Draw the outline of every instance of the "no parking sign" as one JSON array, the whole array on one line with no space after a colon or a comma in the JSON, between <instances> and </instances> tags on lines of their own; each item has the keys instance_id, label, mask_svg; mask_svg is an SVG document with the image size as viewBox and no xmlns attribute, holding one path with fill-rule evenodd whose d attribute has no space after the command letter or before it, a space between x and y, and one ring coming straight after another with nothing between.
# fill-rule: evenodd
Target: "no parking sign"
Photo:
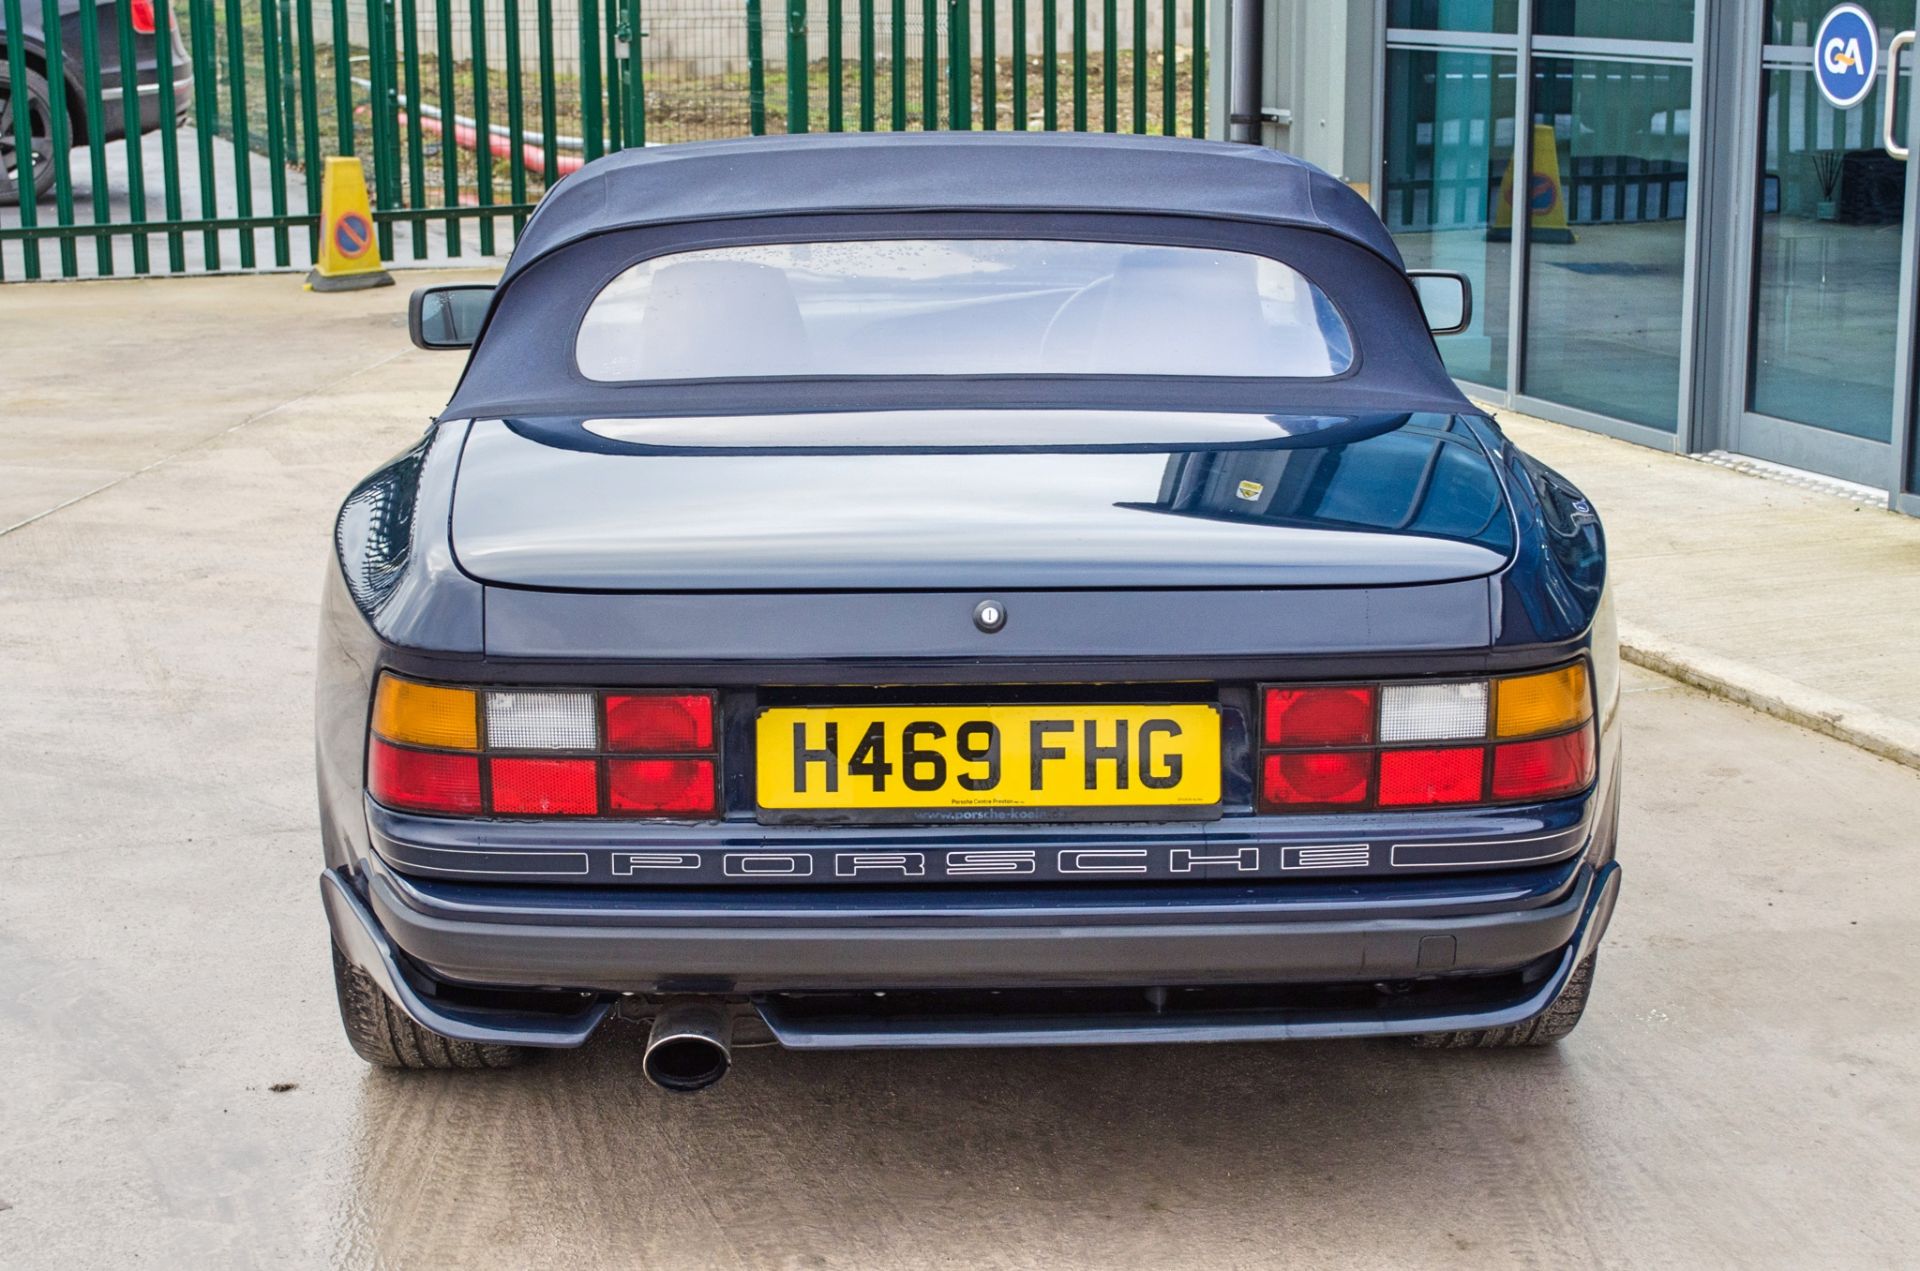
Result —
<instances>
[{"instance_id":1,"label":"no parking sign","mask_svg":"<svg viewBox=\"0 0 1920 1271\"><path fill-rule=\"evenodd\" d=\"M1823 20L1816 35L1813 49L1815 78L1822 95L1837 108L1848 109L1862 100L1873 90L1879 52L1876 28L1871 17L1857 4L1847 3L1836 6Z\"/></svg>"},{"instance_id":2,"label":"no parking sign","mask_svg":"<svg viewBox=\"0 0 1920 1271\"><path fill-rule=\"evenodd\" d=\"M335 247L344 258L357 259L365 253L372 242L373 230L367 218L357 213L351 212L341 216L335 224L334 233Z\"/></svg>"}]
</instances>

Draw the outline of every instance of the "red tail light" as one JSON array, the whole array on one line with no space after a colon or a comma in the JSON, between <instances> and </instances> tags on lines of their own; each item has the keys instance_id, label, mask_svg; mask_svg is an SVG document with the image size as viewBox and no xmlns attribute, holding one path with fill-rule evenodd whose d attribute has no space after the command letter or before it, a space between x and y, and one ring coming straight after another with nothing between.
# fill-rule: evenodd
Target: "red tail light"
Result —
<instances>
[{"instance_id":1,"label":"red tail light","mask_svg":"<svg viewBox=\"0 0 1920 1271\"><path fill-rule=\"evenodd\" d=\"M1269 803L1294 807L1315 806L1364 805L1369 801L1374 756L1370 751L1352 752L1312 752L1266 755L1263 777L1265 796Z\"/></svg>"},{"instance_id":2,"label":"red tail light","mask_svg":"<svg viewBox=\"0 0 1920 1271\"><path fill-rule=\"evenodd\" d=\"M1265 692L1264 738L1267 745L1284 747L1362 745L1374 741L1374 689L1369 686L1355 687L1286 689L1270 688Z\"/></svg>"},{"instance_id":3,"label":"red tail light","mask_svg":"<svg viewBox=\"0 0 1920 1271\"><path fill-rule=\"evenodd\" d=\"M711 813L715 808L716 792L714 763L705 759L615 759L609 761L609 807L612 812L692 815Z\"/></svg>"},{"instance_id":4,"label":"red tail light","mask_svg":"<svg viewBox=\"0 0 1920 1271\"><path fill-rule=\"evenodd\" d=\"M1584 727L1575 732L1537 740L1503 744L1495 748L1492 786L1493 798L1500 801L1553 798L1582 789L1593 779L1595 762L1591 729Z\"/></svg>"},{"instance_id":5,"label":"red tail light","mask_svg":"<svg viewBox=\"0 0 1920 1271\"><path fill-rule=\"evenodd\" d=\"M497 813L527 815L593 815L599 811L597 762L593 759L495 758L489 761L492 809Z\"/></svg>"},{"instance_id":6,"label":"red tail light","mask_svg":"<svg viewBox=\"0 0 1920 1271\"><path fill-rule=\"evenodd\" d=\"M128 0L130 12L130 22L134 32L144 35L154 34L156 30L155 0Z\"/></svg>"},{"instance_id":7,"label":"red tail light","mask_svg":"<svg viewBox=\"0 0 1920 1271\"><path fill-rule=\"evenodd\" d=\"M377 802L399 809L446 814L545 817L655 817L712 818L719 816L716 694L710 693L603 693L579 689L479 690L417 683L384 672L377 686L370 727L367 790Z\"/></svg>"},{"instance_id":8,"label":"red tail light","mask_svg":"<svg viewBox=\"0 0 1920 1271\"><path fill-rule=\"evenodd\" d=\"M1271 811L1335 810L1366 807L1405 808L1541 801L1573 795L1591 786L1596 766L1593 702L1585 662L1574 662L1547 671L1488 678L1440 679L1402 683L1261 687L1260 805Z\"/></svg>"},{"instance_id":9,"label":"red tail light","mask_svg":"<svg viewBox=\"0 0 1920 1271\"><path fill-rule=\"evenodd\" d=\"M397 747L375 738L371 742L368 773L368 792L381 803L401 809L470 815L482 811L478 759L471 755L434 752Z\"/></svg>"},{"instance_id":10,"label":"red tail light","mask_svg":"<svg viewBox=\"0 0 1920 1271\"><path fill-rule=\"evenodd\" d=\"M673 754L711 750L713 743L713 698L708 695L608 695L605 705L607 746L609 750Z\"/></svg>"},{"instance_id":11,"label":"red tail light","mask_svg":"<svg viewBox=\"0 0 1920 1271\"><path fill-rule=\"evenodd\" d=\"M1481 801L1483 791L1484 747L1466 748L1393 750L1382 753L1379 798L1380 806L1407 806L1474 803Z\"/></svg>"}]
</instances>

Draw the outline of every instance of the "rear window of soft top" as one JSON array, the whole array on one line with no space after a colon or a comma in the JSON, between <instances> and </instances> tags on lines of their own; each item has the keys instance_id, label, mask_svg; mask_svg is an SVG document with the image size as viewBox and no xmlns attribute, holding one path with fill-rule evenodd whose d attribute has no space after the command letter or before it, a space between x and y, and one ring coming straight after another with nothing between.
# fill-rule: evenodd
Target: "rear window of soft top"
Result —
<instances>
[{"instance_id":1,"label":"rear window of soft top","mask_svg":"<svg viewBox=\"0 0 1920 1271\"><path fill-rule=\"evenodd\" d=\"M676 253L640 261L611 280L591 303L576 339L576 360L585 377L610 382L798 376L1125 375L1328 378L1353 365L1352 334L1327 296L1292 266L1265 256L1213 248L1033 239L916 239L747 245Z\"/></svg>"}]
</instances>

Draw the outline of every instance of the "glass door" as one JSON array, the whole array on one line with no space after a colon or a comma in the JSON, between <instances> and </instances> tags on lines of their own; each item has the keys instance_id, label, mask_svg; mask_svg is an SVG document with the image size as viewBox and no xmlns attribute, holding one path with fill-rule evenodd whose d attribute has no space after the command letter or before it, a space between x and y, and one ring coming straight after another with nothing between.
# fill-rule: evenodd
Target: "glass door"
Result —
<instances>
[{"instance_id":1,"label":"glass door","mask_svg":"<svg viewBox=\"0 0 1920 1271\"><path fill-rule=\"evenodd\" d=\"M1827 83L1858 99L1842 106L1829 99L1816 79L1816 57L1843 71L1852 65L1851 41L1862 36L1866 23L1830 28L1825 51L1815 44L1837 0L1766 0L1757 112L1751 279L1744 407L1732 421L1732 450L1885 489L1892 470L1892 441L1907 412L1898 405L1902 269L1916 239L1907 217L1909 164L1891 156L1882 145L1890 91L1904 109L1911 59L1894 68L1887 47L1915 24L1915 0L1857 0L1852 7L1874 27L1874 76L1851 92L1831 74Z\"/></svg>"}]
</instances>

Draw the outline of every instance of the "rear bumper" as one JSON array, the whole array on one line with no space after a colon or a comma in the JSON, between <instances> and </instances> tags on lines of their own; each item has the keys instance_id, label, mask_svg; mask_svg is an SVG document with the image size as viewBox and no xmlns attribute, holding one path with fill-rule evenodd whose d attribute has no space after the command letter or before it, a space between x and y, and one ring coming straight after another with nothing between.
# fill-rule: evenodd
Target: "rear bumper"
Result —
<instances>
[{"instance_id":1,"label":"rear bumper","mask_svg":"<svg viewBox=\"0 0 1920 1271\"><path fill-rule=\"evenodd\" d=\"M99 118L91 122L101 142L124 139L129 119L137 120L137 133L144 135L159 130L164 115L171 114L177 122L187 122L193 98L194 76L190 65L181 62L175 64L173 81L170 92L160 81L160 70L156 63L143 64L138 70L136 94L137 108L128 106L126 89L117 84L102 89Z\"/></svg>"},{"instance_id":2,"label":"rear bumper","mask_svg":"<svg viewBox=\"0 0 1920 1271\"><path fill-rule=\"evenodd\" d=\"M1489 881L1481 895L1462 890L1387 904L1323 895L1307 904L1278 892L1064 906L872 905L665 901L640 904L531 893L485 905L429 893L375 864L360 887L338 870L324 872L321 885L336 943L424 1027L467 1040L550 1046L577 1045L597 1025L613 994L720 994L752 998L783 1043L807 1047L1081 1043L1380 1035L1491 1027L1520 1022L1548 1008L1604 932L1618 890L1619 866L1571 862L1529 888ZM1499 994L1435 1009L1282 1010L1125 1021L1080 1017L997 1026L990 1021L962 1028L814 1027L781 1010L782 993L1238 985L1307 986L1501 977ZM564 1017L445 1006L434 983L497 989L573 990L581 1007Z\"/></svg>"}]
</instances>

